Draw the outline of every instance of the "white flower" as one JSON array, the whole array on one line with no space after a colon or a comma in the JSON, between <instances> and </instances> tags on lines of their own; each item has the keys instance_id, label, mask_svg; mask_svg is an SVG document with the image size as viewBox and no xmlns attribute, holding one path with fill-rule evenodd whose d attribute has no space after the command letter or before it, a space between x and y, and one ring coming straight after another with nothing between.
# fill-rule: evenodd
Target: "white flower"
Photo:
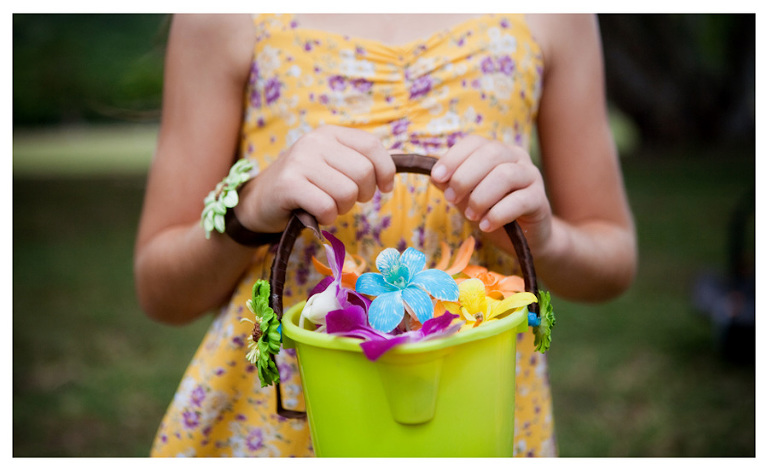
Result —
<instances>
[{"instance_id":1,"label":"white flower","mask_svg":"<svg viewBox=\"0 0 768 471\"><path fill-rule=\"evenodd\" d=\"M494 95L497 98L501 100L506 100L511 98L514 88L514 81L511 77L501 74L489 74L481 77L481 86L482 90Z\"/></svg>"},{"instance_id":2,"label":"white flower","mask_svg":"<svg viewBox=\"0 0 768 471\"><path fill-rule=\"evenodd\" d=\"M259 73L261 77L269 77L273 76L275 71L280 67L281 63L279 56L279 50L270 46L265 46L263 50L259 52L256 59L259 69Z\"/></svg>"},{"instance_id":3,"label":"white flower","mask_svg":"<svg viewBox=\"0 0 768 471\"><path fill-rule=\"evenodd\" d=\"M365 122L369 121L364 117L370 113L374 101L372 95L356 93L357 94L349 94L344 97L344 103L350 115L355 117L356 122Z\"/></svg>"},{"instance_id":4,"label":"white flower","mask_svg":"<svg viewBox=\"0 0 768 471\"><path fill-rule=\"evenodd\" d=\"M340 51L341 60L340 69L341 75L349 77L361 77L365 78L374 76L375 71L375 67L372 62L364 60L356 59L353 51L348 50Z\"/></svg>"},{"instance_id":5,"label":"white flower","mask_svg":"<svg viewBox=\"0 0 768 471\"><path fill-rule=\"evenodd\" d=\"M304 319L308 320L314 324L320 326L325 324L325 317L330 311L342 309L336 295L337 289L337 285L334 281L322 292L314 294L308 299L301 313L298 326L303 328Z\"/></svg>"},{"instance_id":6,"label":"white flower","mask_svg":"<svg viewBox=\"0 0 768 471\"><path fill-rule=\"evenodd\" d=\"M439 118L434 119L429 122L427 126L427 131L433 135L441 135L459 131L461 130L461 119L455 112L449 111Z\"/></svg>"},{"instance_id":7,"label":"white flower","mask_svg":"<svg viewBox=\"0 0 768 471\"><path fill-rule=\"evenodd\" d=\"M514 53L516 51L517 45L516 38L508 34L502 34L500 29L497 27L488 29L488 34L490 41L489 49L493 55L506 55Z\"/></svg>"}]
</instances>

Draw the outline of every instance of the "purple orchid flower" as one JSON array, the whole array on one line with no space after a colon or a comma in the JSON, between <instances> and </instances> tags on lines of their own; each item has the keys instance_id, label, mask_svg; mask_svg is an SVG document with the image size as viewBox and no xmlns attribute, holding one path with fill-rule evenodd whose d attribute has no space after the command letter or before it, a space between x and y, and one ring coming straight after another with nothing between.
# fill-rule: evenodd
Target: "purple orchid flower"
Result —
<instances>
[{"instance_id":1,"label":"purple orchid flower","mask_svg":"<svg viewBox=\"0 0 768 471\"><path fill-rule=\"evenodd\" d=\"M329 312L326 318L327 322L327 332L331 334L364 339L361 345L363 352L370 361L375 361L389 350L400 344L416 342L436 338L450 336L459 330L462 324L452 322L460 316L446 312L440 316L427 320L419 330L405 332L399 335L384 334L371 327L368 323L365 311L358 306L351 306L347 308Z\"/></svg>"},{"instance_id":2,"label":"purple orchid flower","mask_svg":"<svg viewBox=\"0 0 768 471\"><path fill-rule=\"evenodd\" d=\"M308 320L317 326L321 332L326 322L326 315L331 311L347 309L351 307L357 307L366 312L371 301L353 290L341 286L342 270L346 253L344 244L327 231L322 231L323 235L330 244L324 244L327 259L333 275L323 279L311 290L310 295L302 311L298 325L303 328L304 320Z\"/></svg>"}]
</instances>

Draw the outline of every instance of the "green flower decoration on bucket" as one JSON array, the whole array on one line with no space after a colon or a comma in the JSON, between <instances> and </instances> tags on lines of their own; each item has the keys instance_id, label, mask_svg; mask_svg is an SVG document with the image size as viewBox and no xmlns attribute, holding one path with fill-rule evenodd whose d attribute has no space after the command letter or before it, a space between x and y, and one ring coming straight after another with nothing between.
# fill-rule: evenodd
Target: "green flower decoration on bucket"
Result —
<instances>
[{"instance_id":1,"label":"green flower decoration on bucket","mask_svg":"<svg viewBox=\"0 0 768 471\"><path fill-rule=\"evenodd\" d=\"M246 302L248 309L255 315L255 322L243 317L242 321L250 322L254 324L252 335L248 340L248 352L245 359L257 366L261 386L265 387L279 382L280 378L278 368L271 356L279 352L281 344L281 325L275 313L269 306L270 286L266 280L258 280L253 287L251 299Z\"/></svg>"},{"instance_id":2,"label":"green flower decoration on bucket","mask_svg":"<svg viewBox=\"0 0 768 471\"><path fill-rule=\"evenodd\" d=\"M355 288L357 292L375 297L369 308L369 321L372 327L382 332L387 333L395 329L403 319L406 305L422 324L433 317L433 306L430 296L443 301L457 301L459 294L458 286L454 279L444 271L433 269L425 270L426 260L424 253L409 247L402 254L394 248L385 249L377 256L376 265L380 273L364 273L358 277Z\"/></svg>"},{"instance_id":3,"label":"green flower decoration on bucket","mask_svg":"<svg viewBox=\"0 0 768 471\"><path fill-rule=\"evenodd\" d=\"M539 290L539 302L540 318L533 313L529 313L529 325L533 327L535 351L540 353L544 353L550 348L551 340L551 332L556 323L555 317L551 303L551 294L547 291Z\"/></svg>"},{"instance_id":4,"label":"green flower decoration on bucket","mask_svg":"<svg viewBox=\"0 0 768 471\"><path fill-rule=\"evenodd\" d=\"M250 172L253 168L253 163L247 159L240 159L231 168L229 173L208 195L204 201L204 208L201 217L201 223L205 231L208 240L212 231L215 230L223 234L225 231L225 215L228 209L233 208L238 204L239 198L237 190L241 185L249 180L252 176Z\"/></svg>"}]
</instances>

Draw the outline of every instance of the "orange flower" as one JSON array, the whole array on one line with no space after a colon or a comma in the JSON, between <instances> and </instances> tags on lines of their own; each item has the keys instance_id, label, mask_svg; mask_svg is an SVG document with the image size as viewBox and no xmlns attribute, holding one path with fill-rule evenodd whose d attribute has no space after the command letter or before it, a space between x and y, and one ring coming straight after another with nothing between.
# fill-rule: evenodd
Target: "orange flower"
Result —
<instances>
[{"instance_id":1,"label":"orange flower","mask_svg":"<svg viewBox=\"0 0 768 471\"><path fill-rule=\"evenodd\" d=\"M446 243L441 241L441 258L437 263L434 268L444 271L452 276L460 273L467 265L474 251L475 243L475 239L470 235L461 245L457 251L453 264L449 267L448 265L450 261L451 253L450 248Z\"/></svg>"},{"instance_id":2,"label":"orange flower","mask_svg":"<svg viewBox=\"0 0 768 471\"><path fill-rule=\"evenodd\" d=\"M454 277L458 283L470 278L480 279L486 287L486 294L495 299L503 299L516 293L525 291L524 280L517 275L505 276L476 265L469 265L469 261L474 251L475 239L471 236L464 241L456 252L453 264L449 267L451 255L450 249L446 243L441 242L441 258L434 268L443 270Z\"/></svg>"},{"instance_id":3,"label":"orange flower","mask_svg":"<svg viewBox=\"0 0 768 471\"><path fill-rule=\"evenodd\" d=\"M467 265L456 278L457 284L466 279L475 278L481 280L485 286L487 296L497 299L504 299L516 293L525 291L524 284L524 280L519 276L514 275L506 276L487 270L486 268L474 265Z\"/></svg>"},{"instance_id":4,"label":"orange flower","mask_svg":"<svg viewBox=\"0 0 768 471\"><path fill-rule=\"evenodd\" d=\"M366 270L367 265L364 259L357 255L346 253L344 263L342 269L341 286L347 288L354 290L358 276ZM312 258L312 262L316 270L320 273L327 276L332 276L333 274L331 269L319 261L313 256Z\"/></svg>"}]
</instances>

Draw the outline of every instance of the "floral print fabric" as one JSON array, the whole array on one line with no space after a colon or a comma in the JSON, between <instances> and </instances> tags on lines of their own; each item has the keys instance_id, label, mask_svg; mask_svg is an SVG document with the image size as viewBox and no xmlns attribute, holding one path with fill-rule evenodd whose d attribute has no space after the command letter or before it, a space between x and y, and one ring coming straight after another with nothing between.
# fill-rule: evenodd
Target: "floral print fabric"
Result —
<instances>
[{"instance_id":1,"label":"floral print fabric","mask_svg":"<svg viewBox=\"0 0 768 471\"><path fill-rule=\"evenodd\" d=\"M463 136L474 134L527 148L540 97L542 73L542 55L521 15L486 15L463 22L447 30L400 46L389 46L377 41L306 29L291 15L255 15L257 38L244 107L241 154L265 168L305 133L324 124L359 128L375 134L392 153L442 154ZM284 419L276 415L274 388L260 388L255 368L245 360L245 343L251 329L239 321L254 281L267 278L273 254L262 247L227 305L221 309L189 366L158 431L152 451L153 456L312 456L312 446L306 421ZM370 203L360 204L327 229L346 244L347 250L362 256L372 266L378 252L387 247L414 247L427 254L427 264L436 262L442 240L455 250L473 229L460 213L445 202L440 191L423 175L398 174L394 192L376 195ZM531 332L518 337L514 456L552 456L556 451L545 355L534 352ZM286 307L305 299L309 290L322 278L312 267L311 258L323 249L307 232L294 245L283 299ZM293 351L282 351L278 357L284 406L303 411L304 404L297 363ZM479 241L471 263L510 275L518 270L515 259Z\"/></svg>"}]
</instances>

